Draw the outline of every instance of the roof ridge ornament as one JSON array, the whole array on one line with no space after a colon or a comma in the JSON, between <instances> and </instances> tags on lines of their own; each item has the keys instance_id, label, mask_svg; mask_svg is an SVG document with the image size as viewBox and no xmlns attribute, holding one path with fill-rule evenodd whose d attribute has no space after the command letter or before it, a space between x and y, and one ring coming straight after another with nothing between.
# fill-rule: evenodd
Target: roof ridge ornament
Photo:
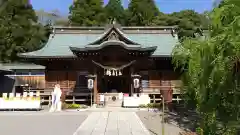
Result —
<instances>
[{"instance_id":1,"label":"roof ridge ornament","mask_svg":"<svg viewBox=\"0 0 240 135\"><path fill-rule=\"evenodd\" d=\"M174 28L171 29L171 34L174 38L178 39L178 29Z\"/></svg>"},{"instance_id":2,"label":"roof ridge ornament","mask_svg":"<svg viewBox=\"0 0 240 135\"><path fill-rule=\"evenodd\" d=\"M52 36L49 38L54 38L54 37L56 33L56 31L54 27L52 30Z\"/></svg>"},{"instance_id":3,"label":"roof ridge ornament","mask_svg":"<svg viewBox=\"0 0 240 135\"><path fill-rule=\"evenodd\" d=\"M114 17L112 20L112 24L115 25L116 23L116 19Z\"/></svg>"},{"instance_id":4,"label":"roof ridge ornament","mask_svg":"<svg viewBox=\"0 0 240 135\"><path fill-rule=\"evenodd\" d=\"M118 23L116 18L113 18L109 19L109 22L105 27L106 30L113 28L116 28L120 30L122 29L120 24Z\"/></svg>"},{"instance_id":5,"label":"roof ridge ornament","mask_svg":"<svg viewBox=\"0 0 240 135\"><path fill-rule=\"evenodd\" d=\"M117 18L110 18L109 20L109 24L112 25L113 25L117 24L116 19Z\"/></svg>"}]
</instances>

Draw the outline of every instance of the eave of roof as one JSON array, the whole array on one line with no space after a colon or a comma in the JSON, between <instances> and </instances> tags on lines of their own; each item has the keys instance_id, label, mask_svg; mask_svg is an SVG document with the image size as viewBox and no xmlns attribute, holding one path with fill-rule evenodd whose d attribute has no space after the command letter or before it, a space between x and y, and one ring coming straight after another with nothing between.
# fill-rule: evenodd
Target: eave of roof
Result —
<instances>
[{"instance_id":1,"label":"eave of roof","mask_svg":"<svg viewBox=\"0 0 240 135\"><path fill-rule=\"evenodd\" d=\"M102 30L106 29L107 26L109 28L113 26L113 25L109 24L111 25L107 25L104 27L105 26L100 27L102 26L97 27L91 26L92 27L80 26L53 26L54 29L61 29L59 30L64 29L62 30L66 29L70 29L70 30L74 29L79 30L90 30L88 29L93 30ZM159 30L170 29L174 29L179 28L175 25L173 26L121 26L119 27L123 30L130 29L143 29L145 30L148 29L146 30L150 29ZM114 25L114 27L115 26L117 25Z\"/></svg>"},{"instance_id":2,"label":"eave of roof","mask_svg":"<svg viewBox=\"0 0 240 135\"><path fill-rule=\"evenodd\" d=\"M18 54L18 57L24 58L29 59L27 58L36 59L53 59L57 58L55 59L59 58L62 59L60 58L67 59L76 58L78 57L74 55L70 55L66 56L68 55L60 56L46 56L32 55L28 55L27 53L25 54Z\"/></svg>"},{"instance_id":3,"label":"eave of roof","mask_svg":"<svg viewBox=\"0 0 240 135\"><path fill-rule=\"evenodd\" d=\"M13 71L5 67L1 64L0 65L0 72L11 72Z\"/></svg>"},{"instance_id":4,"label":"eave of roof","mask_svg":"<svg viewBox=\"0 0 240 135\"><path fill-rule=\"evenodd\" d=\"M31 63L3 63L2 65L4 68L12 71L13 70L26 70L24 69L33 70L40 70L45 69L45 66L33 64Z\"/></svg>"},{"instance_id":5,"label":"eave of roof","mask_svg":"<svg viewBox=\"0 0 240 135\"><path fill-rule=\"evenodd\" d=\"M75 51L86 51L99 50L104 48L108 46L120 46L127 50L145 51L155 51L157 48L157 46L147 47L143 47L140 45L130 45L125 43L121 41L115 41L115 40L113 41L109 40L111 41L106 41L99 45L90 45L83 47L85 48L74 47L70 47L70 50Z\"/></svg>"}]
</instances>

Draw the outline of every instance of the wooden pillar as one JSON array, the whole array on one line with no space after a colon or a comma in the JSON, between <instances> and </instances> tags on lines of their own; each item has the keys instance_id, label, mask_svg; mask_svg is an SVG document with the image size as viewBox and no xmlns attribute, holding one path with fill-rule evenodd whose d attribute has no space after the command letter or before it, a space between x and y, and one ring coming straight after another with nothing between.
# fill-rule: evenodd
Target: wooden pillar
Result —
<instances>
[{"instance_id":1,"label":"wooden pillar","mask_svg":"<svg viewBox=\"0 0 240 135\"><path fill-rule=\"evenodd\" d=\"M133 83L132 76L134 72L134 70L131 66L130 71L130 75L131 85L130 92L130 96L133 96L133 92L134 88Z\"/></svg>"},{"instance_id":2,"label":"wooden pillar","mask_svg":"<svg viewBox=\"0 0 240 135\"><path fill-rule=\"evenodd\" d=\"M96 104L98 104L98 78L97 69L95 69L94 72L95 77L94 81L94 85L93 94L94 99L93 103Z\"/></svg>"}]
</instances>

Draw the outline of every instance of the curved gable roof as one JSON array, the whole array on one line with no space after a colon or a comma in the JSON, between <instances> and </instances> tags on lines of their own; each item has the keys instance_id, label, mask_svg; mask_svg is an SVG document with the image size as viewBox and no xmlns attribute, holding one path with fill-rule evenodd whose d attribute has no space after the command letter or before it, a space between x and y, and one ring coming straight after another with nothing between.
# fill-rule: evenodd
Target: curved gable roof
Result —
<instances>
[{"instance_id":1,"label":"curved gable roof","mask_svg":"<svg viewBox=\"0 0 240 135\"><path fill-rule=\"evenodd\" d=\"M108 46L120 46L127 50L145 51L155 51L157 48L157 46L147 47L143 47L139 45L129 45L122 41L116 41L112 40L114 41L106 41L98 45L90 45L83 47L85 48L74 47L70 47L70 50L75 51L90 51L99 50L104 48Z\"/></svg>"},{"instance_id":2,"label":"curved gable roof","mask_svg":"<svg viewBox=\"0 0 240 135\"><path fill-rule=\"evenodd\" d=\"M93 42L92 42L87 45L99 45L106 41L113 40L118 40L124 42L126 44L137 45L141 45L137 43L138 42L133 41L126 36L121 30L113 25L111 26L113 27L111 27L105 32L97 39Z\"/></svg>"}]
</instances>

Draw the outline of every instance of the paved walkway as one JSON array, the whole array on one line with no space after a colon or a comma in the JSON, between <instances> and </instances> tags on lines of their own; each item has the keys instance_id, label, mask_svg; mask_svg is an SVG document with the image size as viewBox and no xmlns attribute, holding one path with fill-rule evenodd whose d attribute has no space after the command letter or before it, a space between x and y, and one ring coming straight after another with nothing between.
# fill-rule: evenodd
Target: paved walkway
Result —
<instances>
[{"instance_id":1,"label":"paved walkway","mask_svg":"<svg viewBox=\"0 0 240 135\"><path fill-rule=\"evenodd\" d=\"M52 113L46 112L0 112L0 135L72 135L87 117L89 114L89 112L56 112Z\"/></svg>"},{"instance_id":2,"label":"paved walkway","mask_svg":"<svg viewBox=\"0 0 240 135\"><path fill-rule=\"evenodd\" d=\"M135 112L119 112L115 111L117 112L92 112L76 131L73 135L150 135L149 131L147 130Z\"/></svg>"}]
</instances>

